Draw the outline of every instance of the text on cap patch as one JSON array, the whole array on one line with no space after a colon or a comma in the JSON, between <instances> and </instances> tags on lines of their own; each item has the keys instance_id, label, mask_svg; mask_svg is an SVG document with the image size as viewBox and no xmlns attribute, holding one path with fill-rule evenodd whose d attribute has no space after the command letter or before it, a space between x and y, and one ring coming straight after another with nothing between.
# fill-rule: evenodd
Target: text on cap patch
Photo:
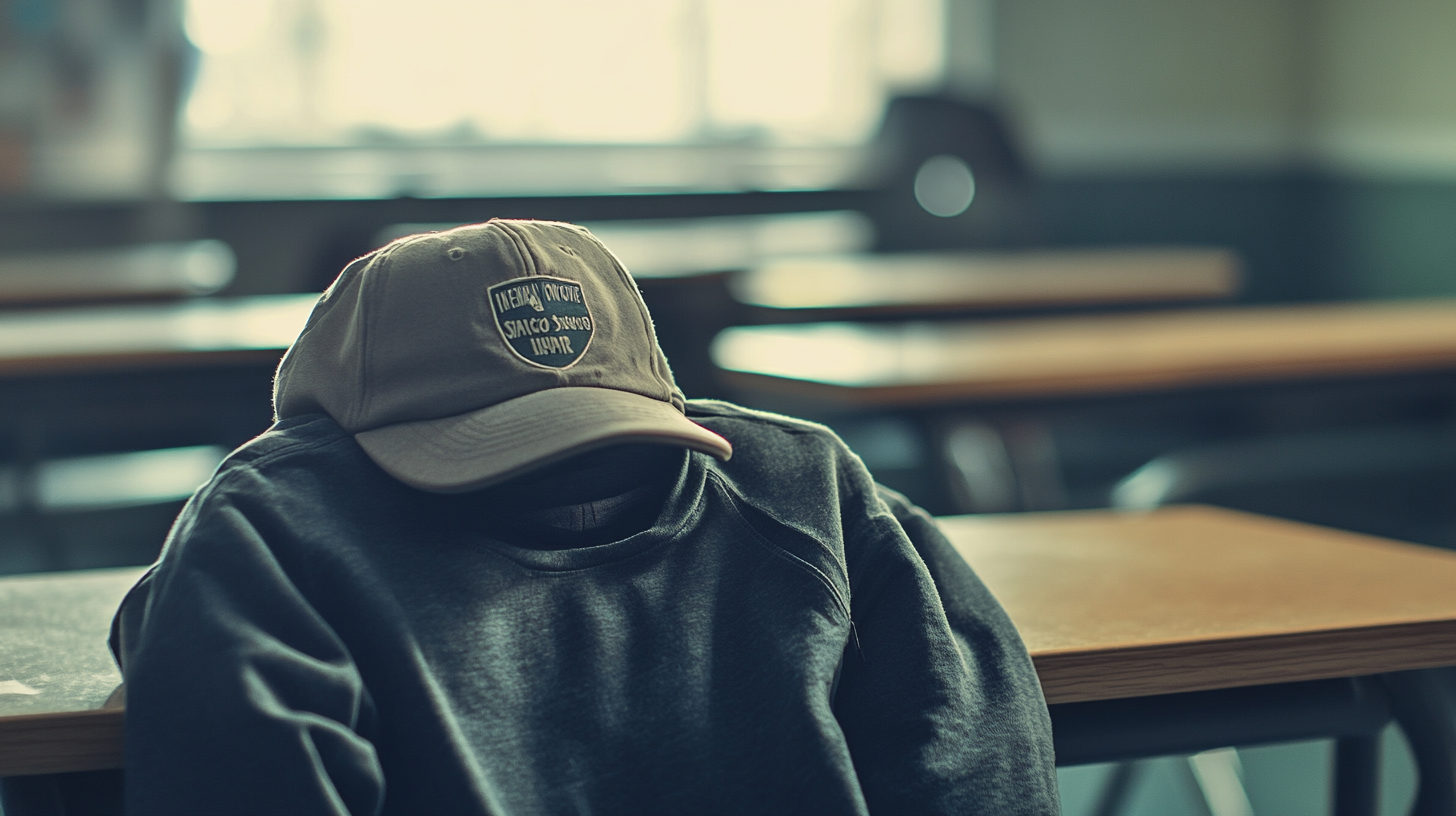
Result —
<instances>
[{"instance_id":1,"label":"text on cap patch","mask_svg":"<svg viewBox=\"0 0 1456 816\"><path fill-rule=\"evenodd\" d=\"M585 351L594 334L594 323L581 285L576 281L546 276L532 276L512 280L489 287L487 293L497 326L509 347L525 362L541 367L563 369L575 364Z\"/></svg>"}]
</instances>

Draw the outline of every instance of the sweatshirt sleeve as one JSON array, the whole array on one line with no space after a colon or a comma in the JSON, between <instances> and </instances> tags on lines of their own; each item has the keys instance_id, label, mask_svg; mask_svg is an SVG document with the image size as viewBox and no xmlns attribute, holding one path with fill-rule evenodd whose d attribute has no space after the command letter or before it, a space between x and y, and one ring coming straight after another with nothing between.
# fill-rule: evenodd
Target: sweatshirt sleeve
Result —
<instances>
[{"instance_id":1,"label":"sweatshirt sleeve","mask_svg":"<svg viewBox=\"0 0 1456 816\"><path fill-rule=\"evenodd\" d=\"M128 689L125 734L127 814L378 814L384 801L384 776L367 735L374 707L344 644L316 611L245 513L224 495L195 498L178 521L160 562L124 601L114 626L113 644Z\"/></svg>"},{"instance_id":2,"label":"sweatshirt sleeve","mask_svg":"<svg viewBox=\"0 0 1456 816\"><path fill-rule=\"evenodd\" d=\"M852 617L857 636L847 652L834 705L871 813L1047 815L1060 813L1049 717L1036 675L1022 641L1002 608L927 516L897 493L880 488L880 496L893 515L871 514L857 535L872 539L861 561L850 568Z\"/></svg>"}]
</instances>

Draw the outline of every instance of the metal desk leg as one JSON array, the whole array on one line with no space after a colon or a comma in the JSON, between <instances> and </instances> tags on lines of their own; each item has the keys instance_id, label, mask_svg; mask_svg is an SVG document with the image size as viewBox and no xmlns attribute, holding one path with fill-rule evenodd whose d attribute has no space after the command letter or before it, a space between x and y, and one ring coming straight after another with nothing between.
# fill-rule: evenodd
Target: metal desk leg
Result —
<instances>
[{"instance_id":1,"label":"metal desk leg","mask_svg":"<svg viewBox=\"0 0 1456 816\"><path fill-rule=\"evenodd\" d=\"M1007 512L1021 509L1017 493L1017 481L1004 438L999 429L985 421L960 421L952 424L935 435L947 469L948 491L958 512L969 513Z\"/></svg>"},{"instance_id":2,"label":"metal desk leg","mask_svg":"<svg viewBox=\"0 0 1456 816\"><path fill-rule=\"evenodd\" d=\"M124 811L123 772L119 770L107 770L0 778L0 808L5 816L120 816Z\"/></svg>"},{"instance_id":3,"label":"metal desk leg","mask_svg":"<svg viewBox=\"0 0 1456 816\"><path fill-rule=\"evenodd\" d=\"M1326 738L1337 739L1335 797L1336 816L1374 816L1378 785L1378 737L1391 720L1389 697L1393 688L1379 677L1357 677L1099 701L1055 704L1050 707L1058 766L1133 760L1146 757L1209 753L1197 758L1201 777L1223 776L1219 785L1209 786L1207 777L1198 781L1204 794L1219 786L1225 794L1214 812L1248 812L1249 806L1233 756L1212 750L1227 746L1264 744ZM1138 770L1129 762L1110 774L1094 813L1103 816L1119 813L1129 802ZM1430 810L1447 816L1456 816L1456 811Z\"/></svg>"},{"instance_id":4,"label":"metal desk leg","mask_svg":"<svg viewBox=\"0 0 1456 816\"><path fill-rule=\"evenodd\" d=\"M952 422L935 435L946 466L950 492L960 512L1005 512L1019 510L1054 510L1067 508L1067 498L1054 439L1046 424L1035 418L1000 422L961 420Z\"/></svg>"},{"instance_id":5,"label":"metal desk leg","mask_svg":"<svg viewBox=\"0 0 1456 816\"><path fill-rule=\"evenodd\" d=\"M1336 739L1333 775L1333 786L1334 816L1377 816L1380 758L1380 735L1378 734L1346 736Z\"/></svg>"},{"instance_id":6,"label":"metal desk leg","mask_svg":"<svg viewBox=\"0 0 1456 816\"><path fill-rule=\"evenodd\" d=\"M1130 800L1143 766L1140 760L1128 760L1116 764L1105 782L1091 811L1091 816L1121 816Z\"/></svg>"},{"instance_id":7,"label":"metal desk leg","mask_svg":"<svg viewBox=\"0 0 1456 816\"><path fill-rule=\"evenodd\" d=\"M1453 671L1449 669L1428 669L1387 674L1383 677L1389 690L1392 710L1410 744L1418 770L1418 790L1411 812L1412 816L1451 816L1456 813L1456 702L1453 698Z\"/></svg>"}]
</instances>

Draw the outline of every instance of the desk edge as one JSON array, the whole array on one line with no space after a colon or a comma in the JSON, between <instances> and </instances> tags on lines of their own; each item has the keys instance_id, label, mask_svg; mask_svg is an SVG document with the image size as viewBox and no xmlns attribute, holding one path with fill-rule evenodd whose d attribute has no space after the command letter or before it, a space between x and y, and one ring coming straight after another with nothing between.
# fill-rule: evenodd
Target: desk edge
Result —
<instances>
[{"instance_id":1,"label":"desk edge","mask_svg":"<svg viewBox=\"0 0 1456 816\"><path fill-rule=\"evenodd\" d=\"M1069 650L1032 655L1048 704L1123 698L1374 674L1456 664L1456 620L1434 620L1371 627L1234 638L1208 642L1160 644L1107 651Z\"/></svg>"},{"instance_id":2,"label":"desk edge","mask_svg":"<svg viewBox=\"0 0 1456 816\"><path fill-rule=\"evenodd\" d=\"M123 768L124 712L119 709L81 711L26 714L0 717L0 776L16 776Z\"/></svg>"}]
</instances>

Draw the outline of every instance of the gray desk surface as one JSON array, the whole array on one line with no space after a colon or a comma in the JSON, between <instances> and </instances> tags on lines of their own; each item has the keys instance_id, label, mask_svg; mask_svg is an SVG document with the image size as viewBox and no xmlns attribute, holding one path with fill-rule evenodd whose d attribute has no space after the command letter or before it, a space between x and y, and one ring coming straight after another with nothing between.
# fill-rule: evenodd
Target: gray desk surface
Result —
<instances>
[{"instance_id":1,"label":"gray desk surface","mask_svg":"<svg viewBox=\"0 0 1456 816\"><path fill-rule=\"evenodd\" d=\"M122 680L107 647L110 619L125 594L143 572L140 567L5 577L0 580L0 776L119 767L122 712L117 707L102 709Z\"/></svg>"},{"instance_id":2,"label":"gray desk surface","mask_svg":"<svg viewBox=\"0 0 1456 816\"><path fill-rule=\"evenodd\" d=\"M4 612L0 634L0 716L95 709L101 707L120 682L120 676L107 647L108 624L122 597L142 573L138 567L5 577L0 580L0 607Z\"/></svg>"}]
</instances>

